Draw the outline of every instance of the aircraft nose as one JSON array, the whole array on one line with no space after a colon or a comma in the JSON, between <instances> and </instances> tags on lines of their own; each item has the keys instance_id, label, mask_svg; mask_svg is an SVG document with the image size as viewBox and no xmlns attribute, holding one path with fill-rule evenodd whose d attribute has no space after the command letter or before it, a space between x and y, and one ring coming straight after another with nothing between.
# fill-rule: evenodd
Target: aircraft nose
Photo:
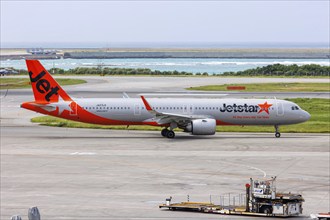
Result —
<instances>
[{"instance_id":1,"label":"aircraft nose","mask_svg":"<svg viewBox=\"0 0 330 220\"><path fill-rule=\"evenodd\" d=\"M309 120L311 116L308 112L304 111L303 110L303 114L299 117L304 121L305 121Z\"/></svg>"}]
</instances>

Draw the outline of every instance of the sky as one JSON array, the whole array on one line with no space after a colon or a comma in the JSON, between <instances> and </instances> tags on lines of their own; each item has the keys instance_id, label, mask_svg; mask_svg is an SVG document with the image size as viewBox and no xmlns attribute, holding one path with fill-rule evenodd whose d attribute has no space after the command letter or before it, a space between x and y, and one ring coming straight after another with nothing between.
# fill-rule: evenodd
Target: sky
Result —
<instances>
[{"instance_id":1,"label":"sky","mask_svg":"<svg viewBox=\"0 0 330 220\"><path fill-rule=\"evenodd\" d=\"M329 0L321 1L296 1L292 0L266 1L236 1L171 1L167 0L161 1L79 1L75 0L67 1L29 1L1 0L1 47L12 47L59 46L75 47L79 45L109 47L118 45L127 46L136 44L143 45L151 44L156 45L167 45L210 44L214 43L223 44L283 44L287 43L302 44L306 43L329 46L330 32L329 28L330 24L329 10L330 6Z\"/></svg>"}]
</instances>

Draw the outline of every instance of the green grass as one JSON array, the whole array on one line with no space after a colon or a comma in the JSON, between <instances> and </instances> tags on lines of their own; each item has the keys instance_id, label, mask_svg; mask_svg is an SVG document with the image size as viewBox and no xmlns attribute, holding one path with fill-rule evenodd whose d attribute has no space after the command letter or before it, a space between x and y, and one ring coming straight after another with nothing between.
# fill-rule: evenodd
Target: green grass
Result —
<instances>
[{"instance_id":1,"label":"green grass","mask_svg":"<svg viewBox=\"0 0 330 220\"><path fill-rule=\"evenodd\" d=\"M0 89L12 89L29 88L31 87L30 82L31 81L27 78L0 78ZM61 85L72 85L86 83L86 81L85 80L77 79L56 79L57 82Z\"/></svg>"},{"instance_id":2,"label":"green grass","mask_svg":"<svg viewBox=\"0 0 330 220\"><path fill-rule=\"evenodd\" d=\"M300 98L298 99L289 99L287 100L292 101L299 105L301 108L307 111L311 114L311 119L304 123L293 125L283 126L279 127L281 132L296 133L330 133L330 99L316 99ZM40 117L32 118L31 121L43 125L61 127L82 128L105 129L125 130L128 127L124 126L107 126L83 123L71 121L54 117L48 116L42 116ZM237 126L218 126L216 131L223 132L274 132L274 128L271 126L243 126L245 127ZM162 129L159 127L147 126L130 126L129 129L132 130L148 130L159 131Z\"/></svg>"},{"instance_id":3,"label":"green grass","mask_svg":"<svg viewBox=\"0 0 330 220\"><path fill-rule=\"evenodd\" d=\"M260 84L235 84L213 85L204 86L196 87L191 87L186 89L190 90L194 90L213 91L234 91L232 90L228 90L226 86L245 86L245 90L241 90L239 91L254 92L308 92L329 92L330 90L330 84L328 83L264 83Z\"/></svg>"},{"instance_id":4,"label":"green grass","mask_svg":"<svg viewBox=\"0 0 330 220\"><path fill-rule=\"evenodd\" d=\"M51 116L41 116L30 119L32 123L38 123L42 125L58 127L82 128L99 129L105 129L122 130L126 130L128 126L123 126L101 125L85 123L73 121L68 120ZM129 130L151 130L160 131L161 129L160 127L148 126L141 126L131 125L133 126L129 126Z\"/></svg>"}]
</instances>

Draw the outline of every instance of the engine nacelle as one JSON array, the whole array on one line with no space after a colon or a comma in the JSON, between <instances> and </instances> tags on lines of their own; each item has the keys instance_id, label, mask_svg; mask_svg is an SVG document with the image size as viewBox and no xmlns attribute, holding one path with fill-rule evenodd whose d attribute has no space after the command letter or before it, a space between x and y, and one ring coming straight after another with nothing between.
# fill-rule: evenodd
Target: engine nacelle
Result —
<instances>
[{"instance_id":1,"label":"engine nacelle","mask_svg":"<svg viewBox=\"0 0 330 220\"><path fill-rule=\"evenodd\" d=\"M186 132L190 132L194 135L214 135L216 131L216 121L215 119L211 119L207 118L209 119L198 119L191 121L191 123L186 126L185 130Z\"/></svg>"}]
</instances>

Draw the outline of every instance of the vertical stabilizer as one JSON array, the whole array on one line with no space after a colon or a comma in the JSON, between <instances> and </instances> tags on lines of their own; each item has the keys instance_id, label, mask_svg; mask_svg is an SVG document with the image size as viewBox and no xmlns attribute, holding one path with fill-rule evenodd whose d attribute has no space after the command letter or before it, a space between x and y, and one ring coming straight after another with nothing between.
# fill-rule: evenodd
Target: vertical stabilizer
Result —
<instances>
[{"instance_id":1,"label":"vertical stabilizer","mask_svg":"<svg viewBox=\"0 0 330 220\"><path fill-rule=\"evenodd\" d=\"M33 91L35 99L36 102L41 103L45 103L58 102L60 97L65 101L72 101L72 100L68 95L60 86L56 81L44 67L42 66L38 60L26 60L26 62Z\"/></svg>"}]
</instances>

